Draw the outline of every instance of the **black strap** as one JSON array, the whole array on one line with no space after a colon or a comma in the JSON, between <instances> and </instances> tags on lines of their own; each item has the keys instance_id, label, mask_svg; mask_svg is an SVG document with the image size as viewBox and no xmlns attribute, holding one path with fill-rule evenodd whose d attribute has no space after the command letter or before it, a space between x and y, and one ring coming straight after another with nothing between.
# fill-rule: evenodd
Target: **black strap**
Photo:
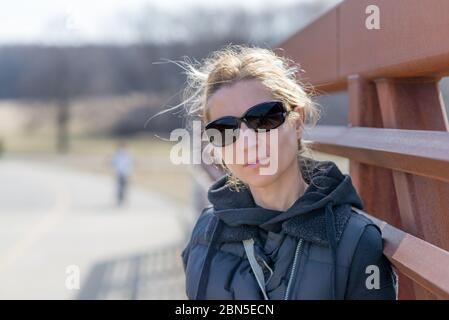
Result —
<instances>
[{"instance_id":1,"label":"black strap","mask_svg":"<svg viewBox=\"0 0 449 320\"><path fill-rule=\"evenodd\" d=\"M335 301L336 297L337 287L337 248L336 233L334 215L332 208L333 203L331 200L326 206L325 210L326 220L326 231L329 244L332 253L333 265L331 282L332 280L331 287L332 297Z\"/></svg>"}]
</instances>

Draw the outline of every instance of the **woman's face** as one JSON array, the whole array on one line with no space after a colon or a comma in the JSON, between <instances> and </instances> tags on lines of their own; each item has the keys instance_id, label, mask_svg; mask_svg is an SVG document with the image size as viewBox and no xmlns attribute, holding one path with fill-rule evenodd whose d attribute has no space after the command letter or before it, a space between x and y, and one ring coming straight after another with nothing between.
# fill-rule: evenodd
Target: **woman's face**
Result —
<instances>
[{"instance_id":1,"label":"woman's face","mask_svg":"<svg viewBox=\"0 0 449 320\"><path fill-rule=\"evenodd\" d=\"M298 141L301 137L301 121L299 117L287 119L281 126L266 133L258 133L248 128L243 121L241 125L239 137L235 143L228 145L217 150L222 156L224 162L232 174L251 187L263 187L273 183L289 168L297 161ZM262 102L276 100L268 89L258 80L243 80L232 85L223 87L218 90L210 97L206 106L210 121L226 116L240 117L251 107ZM265 153L261 151L265 145ZM258 160L264 164L258 163L254 164Z\"/></svg>"}]
</instances>

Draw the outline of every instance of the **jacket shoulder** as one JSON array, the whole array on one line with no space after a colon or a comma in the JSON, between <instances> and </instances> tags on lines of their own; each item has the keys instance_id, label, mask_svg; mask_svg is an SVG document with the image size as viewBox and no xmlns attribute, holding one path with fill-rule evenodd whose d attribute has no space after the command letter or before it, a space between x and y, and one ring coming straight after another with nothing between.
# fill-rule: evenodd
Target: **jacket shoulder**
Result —
<instances>
[{"instance_id":1,"label":"jacket shoulder","mask_svg":"<svg viewBox=\"0 0 449 320\"><path fill-rule=\"evenodd\" d=\"M202 210L200 215L196 221L187 244L181 252L181 256L183 261L184 269L186 269L191 248L200 243L207 245L207 240L209 231L214 227L210 225L212 225L216 217L213 213L213 207L207 207Z\"/></svg>"},{"instance_id":2,"label":"jacket shoulder","mask_svg":"<svg viewBox=\"0 0 449 320\"><path fill-rule=\"evenodd\" d=\"M363 235L367 229L374 230L371 235L372 235L371 239L381 241L382 237L380 229L372 220L367 217L363 215L358 213L351 209L349 217L344 230L341 237L339 248L339 254L342 264L347 266L351 265L352 260L358 244Z\"/></svg>"},{"instance_id":3,"label":"jacket shoulder","mask_svg":"<svg viewBox=\"0 0 449 320\"><path fill-rule=\"evenodd\" d=\"M373 254L382 253L383 249L383 245L382 234L381 229L368 217L362 214L352 211L350 220L348 224L349 229L348 231L352 234L353 248L354 251L362 244L371 248L370 252Z\"/></svg>"},{"instance_id":4,"label":"jacket shoulder","mask_svg":"<svg viewBox=\"0 0 449 320\"><path fill-rule=\"evenodd\" d=\"M368 217L355 211L351 208L351 211L348 226L353 229L353 231L357 230L362 231L368 226L372 226L378 230L381 235L381 231L379 227Z\"/></svg>"}]
</instances>

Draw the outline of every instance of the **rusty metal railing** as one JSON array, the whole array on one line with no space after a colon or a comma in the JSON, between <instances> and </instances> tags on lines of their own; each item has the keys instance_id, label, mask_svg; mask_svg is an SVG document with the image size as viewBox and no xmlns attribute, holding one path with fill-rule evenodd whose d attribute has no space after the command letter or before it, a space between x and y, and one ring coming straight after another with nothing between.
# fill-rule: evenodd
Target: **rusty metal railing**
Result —
<instances>
[{"instance_id":1,"label":"rusty metal railing","mask_svg":"<svg viewBox=\"0 0 449 320\"><path fill-rule=\"evenodd\" d=\"M384 253L398 269L400 278L399 295L400 299L418 299L449 298L449 126L446 112L439 88L440 77L449 76L449 42L445 40L449 30L449 21L443 12L449 12L449 1L441 0L422 1L418 0L346 0L303 29L277 46L283 49L282 54L300 63L306 74L306 79L320 92L331 92L347 90L349 101L349 127L332 127L318 126L310 136L311 146L316 150L350 158L350 175L365 205L365 209L384 228L385 248ZM380 30L371 30L365 27L366 9L370 4L379 8Z\"/></svg>"}]
</instances>

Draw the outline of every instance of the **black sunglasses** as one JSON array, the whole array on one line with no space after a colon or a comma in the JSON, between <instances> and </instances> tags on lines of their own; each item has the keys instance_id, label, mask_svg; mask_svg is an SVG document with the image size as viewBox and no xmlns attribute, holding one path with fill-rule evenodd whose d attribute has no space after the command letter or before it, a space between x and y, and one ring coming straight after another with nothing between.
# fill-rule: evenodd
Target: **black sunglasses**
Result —
<instances>
[{"instance_id":1,"label":"black sunglasses","mask_svg":"<svg viewBox=\"0 0 449 320\"><path fill-rule=\"evenodd\" d=\"M288 112L284 105L281 101L267 101L253 106L246 111L242 117L225 116L212 121L206 124L205 130L210 142L215 146L222 147L234 143L237 139L239 135L239 131L242 121L246 124L248 128L255 130L257 132L261 130L268 131L276 128L282 125L286 118Z\"/></svg>"}]
</instances>

